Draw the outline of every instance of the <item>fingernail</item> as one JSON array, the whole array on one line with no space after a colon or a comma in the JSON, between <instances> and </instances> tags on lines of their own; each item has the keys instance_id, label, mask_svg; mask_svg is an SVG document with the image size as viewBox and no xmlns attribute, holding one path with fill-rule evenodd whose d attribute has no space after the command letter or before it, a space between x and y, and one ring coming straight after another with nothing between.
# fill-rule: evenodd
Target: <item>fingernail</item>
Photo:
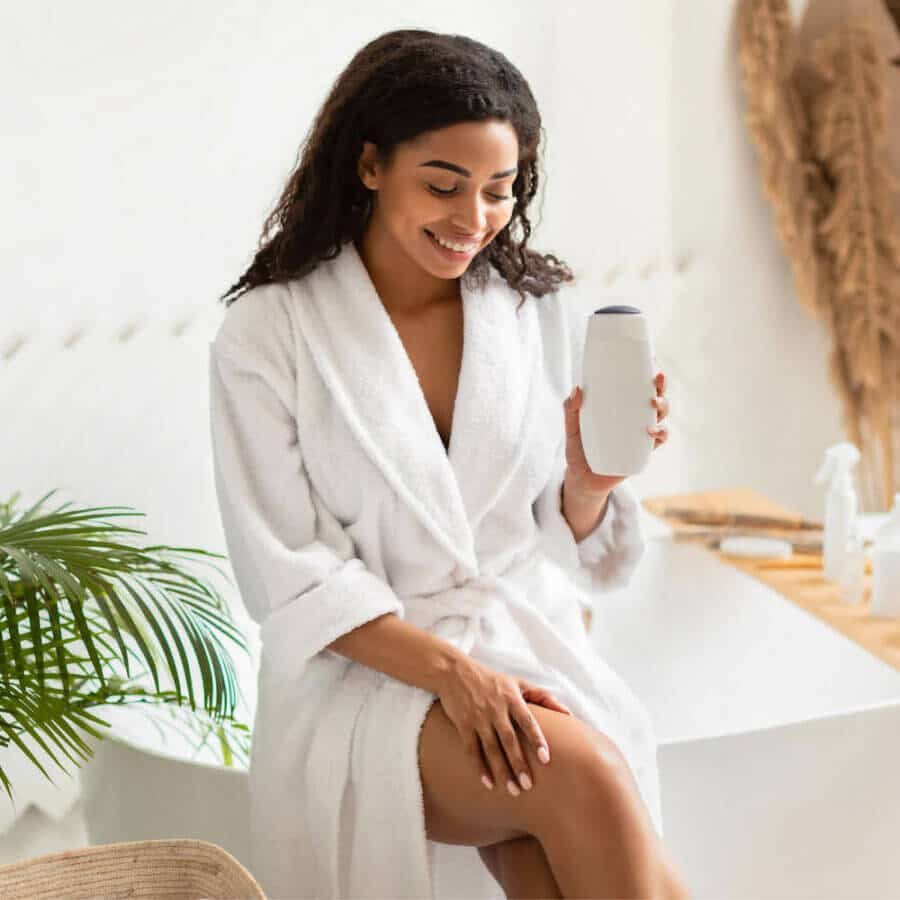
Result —
<instances>
[{"instance_id":1,"label":"fingernail","mask_svg":"<svg viewBox=\"0 0 900 900\"><path fill-rule=\"evenodd\" d=\"M548 763L550 758L548 749L544 746L540 746L538 749L537 754L541 762L545 764Z\"/></svg>"},{"instance_id":2,"label":"fingernail","mask_svg":"<svg viewBox=\"0 0 900 900\"><path fill-rule=\"evenodd\" d=\"M520 774L520 782L522 786L525 790L530 790L532 787L532 783L530 777L524 772Z\"/></svg>"},{"instance_id":3,"label":"fingernail","mask_svg":"<svg viewBox=\"0 0 900 900\"><path fill-rule=\"evenodd\" d=\"M520 790L512 780L513 779L509 779L507 784L509 792L514 796L518 796L520 794Z\"/></svg>"},{"instance_id":4,"label":"fingernail","mask_svg":"<svg viewBox=\"0 0 900 900\"><path fill-rule=\"evenodd\" d=\"M482 781L488 789L493 790L493 783L484 773L481 777Z\"/></svg>"}]
</instances>

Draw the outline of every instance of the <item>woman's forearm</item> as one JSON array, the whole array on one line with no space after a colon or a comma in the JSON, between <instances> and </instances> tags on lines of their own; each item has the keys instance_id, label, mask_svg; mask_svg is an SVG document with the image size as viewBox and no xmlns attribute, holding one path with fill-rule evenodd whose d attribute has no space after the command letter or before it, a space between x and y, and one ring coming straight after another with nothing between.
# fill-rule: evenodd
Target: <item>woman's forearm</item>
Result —
<instances>
[{"instance_id":1,"label":"woman's forearm","mask_svg":"<svg viewBox=\"0 0 900 900\"><path fill-rule=\"evenodd\" d=\"M393 613L387 613L344 634L328 645L327 649L407 683L439 695L444 679L468 658L455 645L405 621Z\"/></svg>"},{"instance_id":2,"label":"woman's forearm","mask_svg":"<svg viewBox=\"0 0 900 900\"><path fill-rule=\"evenodd\" d=\"M576 543L582 540L600 524L605 516L610 492L606 491L600 494L583 497L568 489L565 480L561 490L561 506L562 512L572 532Z\"/></svg>"},{"instance_id":3,"label":"woman's forearm","mask_svg":"<svg viewBox=\"0 0 900 900\"><path fill-rule=\"evenodd\" d=\"M447 675L468 659L455 645L405 621L395 614L388 613L361 625L331 642L327 649L384 673L392 677L436 694ZM573 491L567 491L565 481L561 489L561 509L577 543L594 530L602 521L608 506L609 492L584 497Z\"/></svg>"}]
</instances>

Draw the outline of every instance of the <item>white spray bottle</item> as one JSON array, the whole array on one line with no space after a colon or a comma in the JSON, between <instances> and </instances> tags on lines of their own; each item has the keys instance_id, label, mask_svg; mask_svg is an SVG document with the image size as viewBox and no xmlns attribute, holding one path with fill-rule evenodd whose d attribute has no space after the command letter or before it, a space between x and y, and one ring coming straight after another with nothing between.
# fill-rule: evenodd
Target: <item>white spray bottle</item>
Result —
<instances>
[{"instance_id":1,"label":"white spray bottle","mask_svg":"<svg viewBox=\"0 0 900 900\"><path fill-rule=\"evenodd\" d=\"M824 463L815 477L815 483L820 484L828 480L830 485L826 501L823 547L824 579L839 582L843 572L847 551L847 546L858 511L858 498L852 482L852 469L860 461L860 453L857 447L848 441L827 448Z\"/></svg>"}]
</instances>

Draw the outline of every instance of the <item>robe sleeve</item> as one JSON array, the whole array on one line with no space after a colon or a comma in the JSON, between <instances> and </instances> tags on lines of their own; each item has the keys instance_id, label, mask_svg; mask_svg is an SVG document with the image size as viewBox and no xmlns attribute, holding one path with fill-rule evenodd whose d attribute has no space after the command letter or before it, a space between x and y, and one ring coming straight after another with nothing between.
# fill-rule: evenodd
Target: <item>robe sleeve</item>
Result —
<instances>
[{"instance_id":1,"label":"robe sleeve","mask_svg":"<svg viewBox=\"0 0 900 900\"><path fill-rule=\"evenodd\" d=\"M604 516L595 529L577 543L562 510L562 488L566 466L564 450L558 456L551 480L541 492L533 506L533 511L540 533L540 540L553 559L561 565L589 592L607 592L626 586L645 551L645 541L641 526L639 502L632 489L623 481L612 489Z\"/></svg>"},{"instance_id":2,"label":"robe sleeve","mask_svg":"<svg viewBox=\"0 0 900 900\"><path fill-rule=\"evenodd\" d=\"M562 510L562 488L566 469L565 450L565 436L563 432L550 479L533 504L533 512L544 548L588 593L612 591L627 585L644 552L646 544L642 528L639 500L626 479L612 489L604 516L595 529L577 543ZM558 296L555 302L560 303L554 325L560 333L555 362L562 367L564 397L577 384L582 384L582 358L588 313L568 308Z\"/></svg>"},{"instance_id":3,"label":"robe sleeve","mask_svg":"<svg viewBox=\"0 0 900 900\"><path fill-rule=\"evenodd\" d=\"M290 654L292 667L300 666L339 636L386 613L404 614L403 605L387 582L370 571L354 553L353 542L319 498L309 480L299 448L296 421L290 410L297 391L283 334L266 336L257 325L253 335L234 334L248 317L248 304L267 305L266 298L245 297L232 304L233 313L210 344L209 369L210 423L215 489L230 561L246 611L261 627L262 644L273 638Z\"/></svg>"}]
</instances>

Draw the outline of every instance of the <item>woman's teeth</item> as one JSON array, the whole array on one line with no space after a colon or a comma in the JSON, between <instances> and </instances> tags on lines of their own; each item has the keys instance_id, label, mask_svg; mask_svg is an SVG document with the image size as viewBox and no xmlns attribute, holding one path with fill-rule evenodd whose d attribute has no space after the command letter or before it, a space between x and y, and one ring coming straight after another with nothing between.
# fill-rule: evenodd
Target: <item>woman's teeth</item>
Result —
<instances>
[{"instance_id":1,"label":"woman's teeth","mask_svg":"<svg viewBox=\"0 0 900 900\"><path fill-rule=\"evenodd\" d=\"M476 243L463 244L449 241L443 239L426 229L426 233L431 237L441 246L446 249L462 255L468 255L479 245Z\"/></svg>"}]
</instances>

